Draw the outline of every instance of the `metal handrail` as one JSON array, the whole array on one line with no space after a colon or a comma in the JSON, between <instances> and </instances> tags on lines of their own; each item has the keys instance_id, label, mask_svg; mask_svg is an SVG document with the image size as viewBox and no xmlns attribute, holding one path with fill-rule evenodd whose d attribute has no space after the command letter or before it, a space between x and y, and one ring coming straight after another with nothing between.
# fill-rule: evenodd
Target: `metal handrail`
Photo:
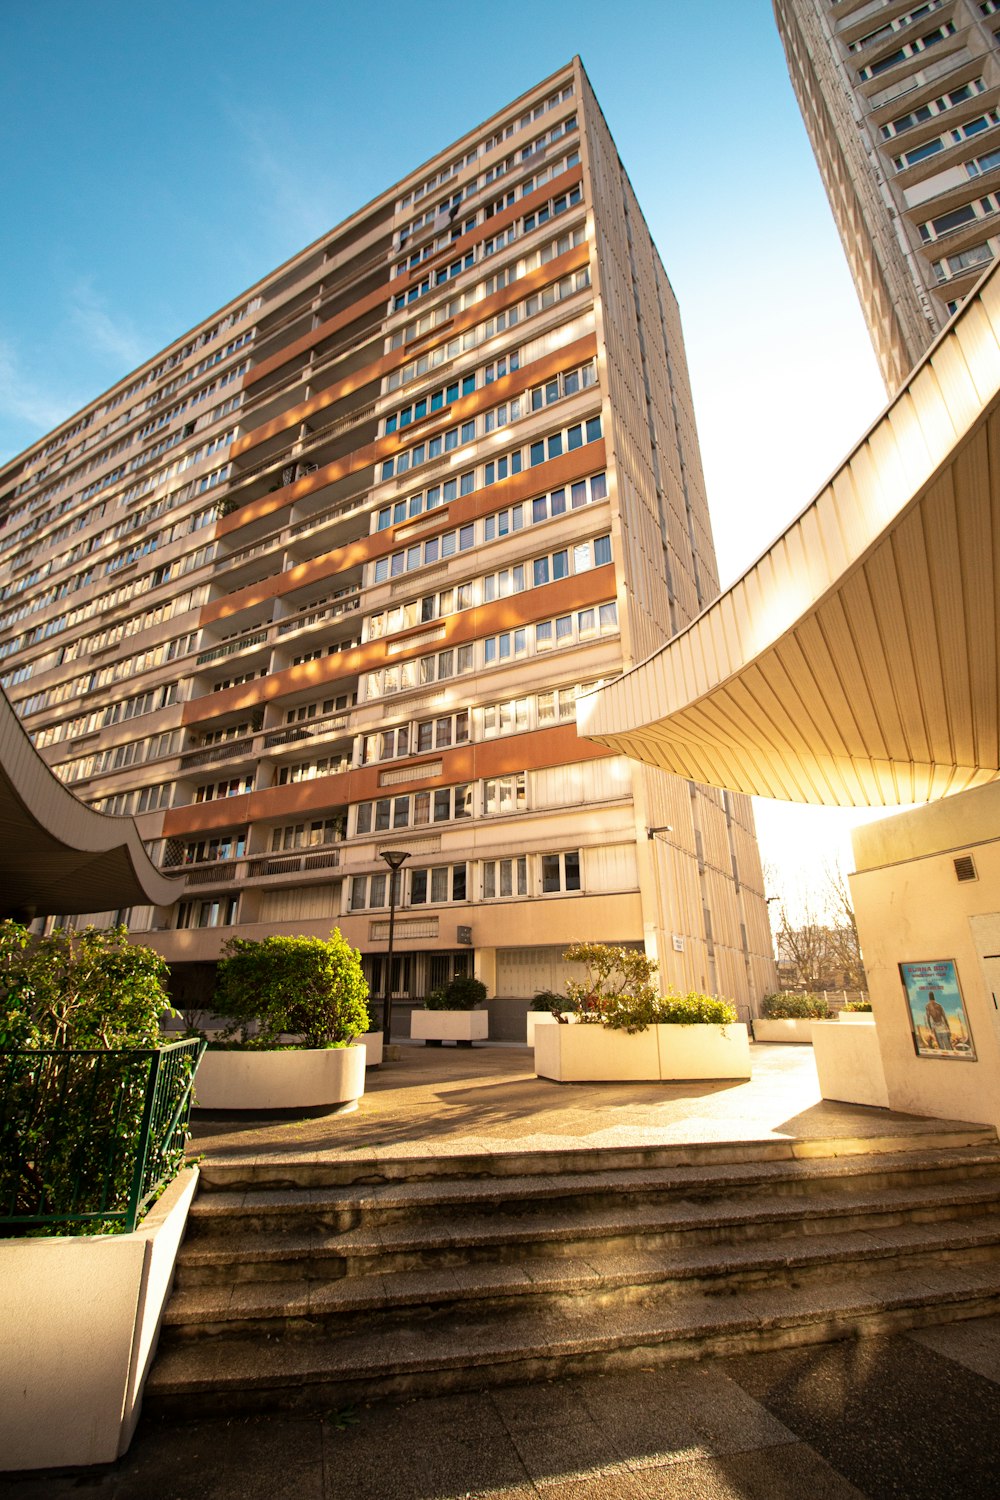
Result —
<instances>
[{"instance_id":1,"label":"metal handrail","mask_svg":"<svg viewBox=\"0 0 1000 1500\"><path fill-rule=\"evenodd\" d=\"M153 1200L182 1163L195 1074L206 1047L202 1040L186 1040L151 1049L107 1050L26 1049L0 1053L0 1224L17 1234L35 1231L43 1226L76 1225L79 1233L100 1230L132 1232Z\"/></svg>"}]
</instances>

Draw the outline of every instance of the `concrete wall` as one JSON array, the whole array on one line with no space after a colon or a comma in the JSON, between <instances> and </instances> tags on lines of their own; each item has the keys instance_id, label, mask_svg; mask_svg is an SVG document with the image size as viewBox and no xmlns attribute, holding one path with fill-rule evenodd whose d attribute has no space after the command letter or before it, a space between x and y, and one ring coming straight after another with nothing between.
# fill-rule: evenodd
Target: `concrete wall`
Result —
<instances>
[{"instance_id":1,"label":"concrete wall","mask_svg":"<svg viewBox=\"0 0 1000 1500\"><path fill-rule=\"evenodd\" d=\"M1000 1125L1000 782L855 830L853 841L857 871L850 878L891 1109ZM959 1056L918 1057L914 1046L905 991L898 969L899 963L954 960L975 1052L975 1062ZM959 881L955 860L971 859L976 878Z\"/></svg>"}]
</instances>

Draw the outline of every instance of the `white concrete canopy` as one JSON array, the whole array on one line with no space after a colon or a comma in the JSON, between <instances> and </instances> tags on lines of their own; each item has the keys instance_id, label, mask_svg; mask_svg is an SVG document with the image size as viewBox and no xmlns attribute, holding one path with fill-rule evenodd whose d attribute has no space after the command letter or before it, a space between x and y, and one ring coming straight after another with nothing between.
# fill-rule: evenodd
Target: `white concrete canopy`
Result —
<instances>
[{"instance_id":1,"label":"white concrete canopy","mask_svg":"<svg viewBox=\"0 0 1000 1500\"><path fill-rule=\"evenodd\" d=\"M1000 569L1000 266L989 271L898 394L819 494L753 566L684 630L643 663L578 703L578 732L621 753L697 781L776 799L839 806L885 806L934 800L1000 775L1000 687L997 589Z\"/></svg>"},{"instance_id":2,"label":"white concrete canopy","mask_svg":"<svg viewBox=\"0 0 1000 1500\"><path fill-rule=\"evenodd\" d=\"M150 859L133 818L101 814L80 801L52 772L34 747L6 697L0 689L0 916L18 915L24 917L110 911L142 903L168 905L178 898L179 878L164 876Z\"/></svg>"}]
</instances>

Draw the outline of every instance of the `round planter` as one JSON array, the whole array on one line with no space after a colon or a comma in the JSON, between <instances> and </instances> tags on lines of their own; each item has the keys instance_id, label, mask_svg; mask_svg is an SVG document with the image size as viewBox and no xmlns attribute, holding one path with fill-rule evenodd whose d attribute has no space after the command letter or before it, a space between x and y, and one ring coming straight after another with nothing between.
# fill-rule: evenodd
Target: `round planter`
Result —
<instances>
[{"instance_id":1,"label":"round planter","mask_svg":"<svg viewBox=\"0 0 1000 1500\"><path fill-rule=\"evenodd\" d=\"M365 1087L366 1047L360 1042L346 1047L314 1050L256 1051L224 1050L206 1052L196 1079L196 1109L223 1111L266 1111L282 1109L355 1109Z\"/></svg>"}]
</instances>

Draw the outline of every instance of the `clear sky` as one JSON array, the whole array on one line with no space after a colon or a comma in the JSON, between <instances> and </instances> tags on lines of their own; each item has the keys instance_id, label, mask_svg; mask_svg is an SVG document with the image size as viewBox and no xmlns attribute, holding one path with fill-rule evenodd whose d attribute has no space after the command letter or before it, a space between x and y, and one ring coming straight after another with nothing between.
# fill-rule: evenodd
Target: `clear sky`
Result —
<instances>
[{"instance_id":1,"label":"clear sky","mask_svg":"<svg viewBox=\"0 0 1000 1500\"><path fill-rule=\"evenodd\" d=\"M440 1L432 7L339 0L175 0L153 6L130 0L0 0L0 182L5 232L0 239L0 460L10 457L136 365L478 122L578 53L582 56L681 304L723 583L736 578L806 504L885 403L880 378L786 70L769 0L581 0L511 8ZM757 804L763 854L790 885L829 858L850 862L842 813Z\"/></svg>"}]
</instances>

